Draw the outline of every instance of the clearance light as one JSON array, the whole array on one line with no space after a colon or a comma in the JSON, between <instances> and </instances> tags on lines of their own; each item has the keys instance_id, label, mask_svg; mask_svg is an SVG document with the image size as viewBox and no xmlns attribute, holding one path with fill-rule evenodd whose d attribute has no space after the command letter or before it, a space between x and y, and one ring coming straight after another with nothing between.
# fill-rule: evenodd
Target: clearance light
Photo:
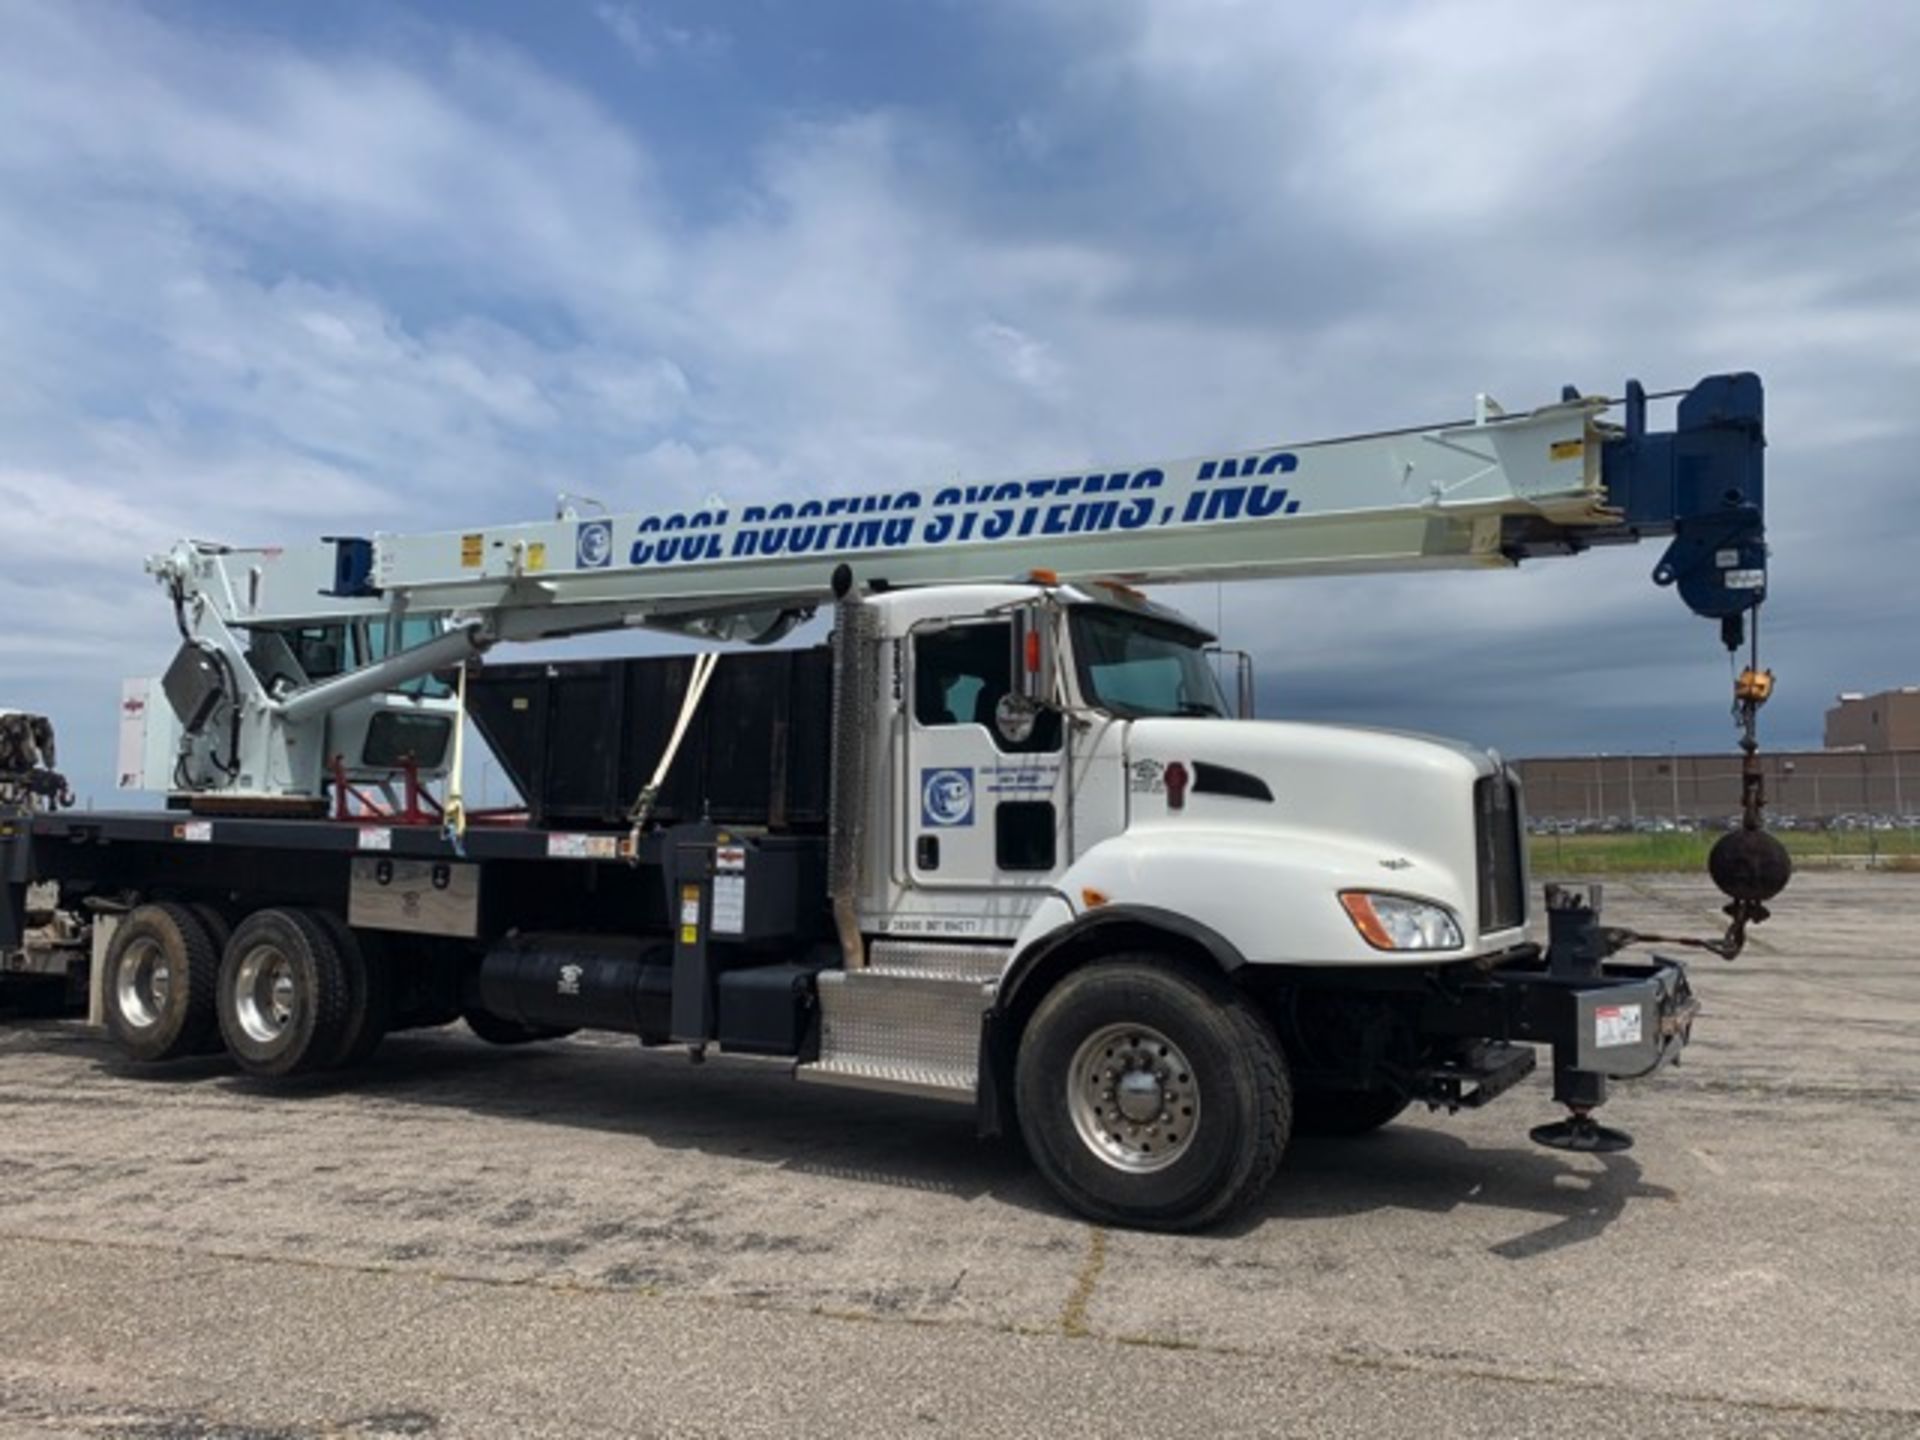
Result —
<instances>
[{"instance_id":1,"label":"clearance light","mask_svg":"<svg viewBox=\"0 0 1920 1440\"><path fill-rule=\"evenodd\" d=\"M1030 570L1028 578L1031 583L1047 586L1054 586L1059 584L1059 577L1056 571L1043 568L1035 568Z\"/></svg>"},{"instance_id":2,"label":"clearance light","mask_svg":"<svg viewBox=\"0 0 1920 1440\"><path fill-rule=\"evenodd\" d=\"M1081 896L1084 908L1091 909L1106 905L1110 898L1107 893L1091 887L1082 887Z\"/></svg>"},{"instance_id":3,"label":"clearance light","mask_svg":"<svg viewBox=\"0 0 1920 1440\"><path fill-rule=\"evenodd\" d=\"M1450 912L1442 906L1398 895L1351 891L1341 893L1339 899L1353 925L1373 948L1389 951L1441 951L1461 948L1464 943L1459 927Z\"/></svg>"}]
</instances>

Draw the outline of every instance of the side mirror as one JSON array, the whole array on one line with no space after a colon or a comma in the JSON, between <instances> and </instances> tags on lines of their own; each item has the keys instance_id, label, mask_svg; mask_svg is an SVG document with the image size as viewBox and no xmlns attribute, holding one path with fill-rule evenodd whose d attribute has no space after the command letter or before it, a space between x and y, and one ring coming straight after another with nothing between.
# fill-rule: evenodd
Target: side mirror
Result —
<instances>
[{"instance_id":1,"label":"side mirror","mask_svg":"<svg viewBox=\"0 0 1920 1440\"><path fill-rule=\"evenodd\" d=\"M1055 674L1054 613L1042 604L1021 605L1012 612L1012 695L1034 708L1055 704Z\"/></svg>"}]
</instances>

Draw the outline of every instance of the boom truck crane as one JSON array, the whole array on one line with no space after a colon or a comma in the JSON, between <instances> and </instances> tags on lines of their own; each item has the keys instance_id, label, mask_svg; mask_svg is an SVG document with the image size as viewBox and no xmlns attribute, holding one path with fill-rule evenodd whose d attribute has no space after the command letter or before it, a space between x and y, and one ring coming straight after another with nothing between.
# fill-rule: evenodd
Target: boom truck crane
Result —
<instances>
[{"instance_id":1,"label":"boom truck crane","mask_svg":"<svg viewBox=\"0 0 1920 1440\"><path fill-rule=\"evenodd\" d=\"M101 1017L127 1055L152 1062L223 1046L245 1072L271 1077L358 1062L388 1030L465 1018L484 1039L511 1044L597 1027L657 1044L774 1058L806 1081L925 1095L973 1105L983 1134L1015 1130L1064 1202L1104 1222L1178 1229L1213 1223L1260 1193L1294 1130L1358 1134L1418 1103L1449 1110L1483 1105L1527 1076L1545 1046L1563 1118L1532 1133L1564 1150L1619 1149L1629 1138L1594 1118L1612 1080L1651 1074L1685 1045L1698 1008L1681 962L1616 957L1638 935L1600 923L1598 889L1551 891L1545 948L1532 941L1520 785L1497 754L1425 736L1230 717L1199 625L1141 594L1141 584L1516 564L1654 536L1669 540L1653 574L1739 648L1766 592L1760 379L1712 376L1679 397L1674 429L1653 431L1640 385L1617 402L1567 389L1556 403L1510 415L1482 396L1469 420L1326 441L987 483L629 516L563 510L551 521L256 550L187 540L148 562L172 601L183 643L163 680L129 689L124 779L167 791L163 813L36 813L0 844L12 915L34 881L90 914ZM1706 946L1730 957L1788 876L1784 851L1763 831L1756 764L1743 823L1714 850L1731 926ZM620 660L481 664L493 646L638 626L748 649ZM524 812L467 813L458 759L469 719L516 782ZM755 650L831 603L828 645ZM1738 685L1744 746L1769 680L1755 661Z\"/></svg>"}]
</instances>

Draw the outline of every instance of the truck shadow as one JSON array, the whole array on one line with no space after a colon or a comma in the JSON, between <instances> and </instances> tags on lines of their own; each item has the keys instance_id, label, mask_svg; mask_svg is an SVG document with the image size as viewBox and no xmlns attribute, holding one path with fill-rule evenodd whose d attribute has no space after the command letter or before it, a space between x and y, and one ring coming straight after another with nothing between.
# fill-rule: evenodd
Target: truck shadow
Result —
<instances>
[{"instance_id":1,"label":"truck shadow","mask_svg":"<svg viewBox=\"0 0 1920 1440\"><path fill-rule=\"evenodd\" d=\"M567 1126L794 1173L971 1200L985 1198L1059 1218L1067 1213L1033 1172L1017 1139L978 1140L969 1106L793 1083L783 1065L723 1057L696 1066L677 1052L645 1052L631 1042L596 1036L521 1048L492 1048L453 1027L392 1037L356 1074L268 1084L240 1075L224 1057L193 1059L158 1068L129 1065L100 1044L101 1066L120 1081L207 1084L245 1098L297 1106L365 1099L382 1105L454 1108L505 1125ZM1417 1118L1353 1140L1298 1137L1290 1147L1273 1188L1245 1216L1196 1240L1232 1240L1286 1221L1358 1216L1397 1209L1436 1214L1483 1207L1541 1217L1540 1227L1489 1247L1505 1260L1524 1261L1597 1238L1635 1202L1676 1200L1675 1191L1647 1181L1632 1154L1572 1158L1534 1147L1487 1149Z\"/></svg>"},{"instance_id":2,"label":"truck shadow","mask_svg":"<svg viewBox=\"0 0 1920 1440\"><path fill-rule=\"evenodd\" d=\"M1336 1140L1302 1136L1291 1145L1274 1187L1247 1217L1218 1233L1236 1235L1270 1221L1349 1216L1390 1208L1442 1215L1459 1209L1490 1208L1542 1217L1542 1227L1489 1246L1492 1254L1520 1262L1596 1239L1636 1201L1677 1201L1677 1192L1647 1180L1631 1152L1575 1158L1537 1147L1488 1148L1415 1120L1396 1123L1370 1135Z\"/></svg>"}]
</instances>

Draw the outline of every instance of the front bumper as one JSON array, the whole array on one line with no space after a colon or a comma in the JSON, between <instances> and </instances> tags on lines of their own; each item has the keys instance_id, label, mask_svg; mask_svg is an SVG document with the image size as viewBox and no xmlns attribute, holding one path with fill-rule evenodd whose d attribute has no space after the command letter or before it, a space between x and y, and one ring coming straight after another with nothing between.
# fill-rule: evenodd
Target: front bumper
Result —
<instances>
[{"instance_id":1,"label":"front bumper","mask_svg":"<svg viewBox=\"0 0 1920 1440\"><path fill-rule=\"evenodd\" d=\"M1518 959L1448 986L1425 1001L1420 1024L1428 1033L1554 1047L1559 1068L1620 1080L1648 1075L1675 1058L1687 1043L1699 1009L1683 963L1657 956L1650 961L1607 961L1596 974L1574 977L1552 973L1538 955Z\"/></svg>"}]
</instances>

